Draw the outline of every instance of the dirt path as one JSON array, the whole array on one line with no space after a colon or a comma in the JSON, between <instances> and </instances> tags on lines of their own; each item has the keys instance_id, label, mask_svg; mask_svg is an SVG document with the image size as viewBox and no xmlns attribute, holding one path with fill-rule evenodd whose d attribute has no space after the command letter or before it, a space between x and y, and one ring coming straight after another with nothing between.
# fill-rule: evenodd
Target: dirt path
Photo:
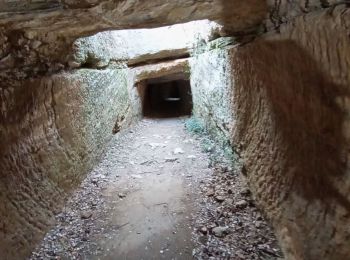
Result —
<instances>
[{"instance_id":1,"label":"dirt path","mask_svg":"<svg viewBox=\"0 0 350 260\"><path fill-rule=\"evenodd\" d=\"M62 213L56 216L57 224L46 236L39 248L34 252L31 259L111 259L115 260L128 259L228 259L241 260L279 259L283 257L271 228L257 208L241 173L238 162L232 165L233 160L222 155L223 150L214 147L208 137L194 137L184 130L184 121L180 119L168 119L166 120L144 120L130 130L117 135L112 141L103 159L87 177L77 191L68 202ZM203 153L203 149L211 153Z\"/></svg>"},{"instance_id":2,"label":"dirt path","mask_svg":"<svg viewBox=\"0 0 350 260\"><path fill-rule=\"evenodd\" d=\"M191 186L204 175L209 173L207 155L201 152L198 141L194 140L184 129L182 120L176 119L166 120L144 120L131 130L112 141L108 151L103 160L86 179L79 190L75 194L68 203L62 214L57 216L58 223L56 227L49 232L38 251L32 255L32 259L48 258L73 259L192 259L193 245L191 241L192 234L191 219L194 212L196 194Z\"/></svg>"}]
</instances>

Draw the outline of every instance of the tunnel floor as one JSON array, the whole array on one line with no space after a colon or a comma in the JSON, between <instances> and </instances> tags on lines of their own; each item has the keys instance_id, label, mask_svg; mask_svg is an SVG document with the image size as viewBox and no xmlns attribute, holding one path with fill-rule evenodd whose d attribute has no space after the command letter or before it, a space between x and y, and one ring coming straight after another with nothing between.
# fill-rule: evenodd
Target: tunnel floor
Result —
<instances>
[{"instance_id":1,"label":"tunnel floor","mask_svg":"<svg viewBox=\"0 0 350 260\"><path fill-rule=\"evenodd\" d=\"M136 126L115 136L102 160L87 177L77 191L70 199L61 213L56 216L56 226L49 231L43 241L32 255L31 259L194 259L207 259L211 257L218 257L222 259L260 259L267 256L271 259L278 259L280 252L276 240L269 226L251 201L249 192L241 179L227 166L209 167L210 161L209 155L205 153L199 137L195 137L185 130L183 119L162 119L156 120L144 119Z\"/></svg>"}]
</instances>

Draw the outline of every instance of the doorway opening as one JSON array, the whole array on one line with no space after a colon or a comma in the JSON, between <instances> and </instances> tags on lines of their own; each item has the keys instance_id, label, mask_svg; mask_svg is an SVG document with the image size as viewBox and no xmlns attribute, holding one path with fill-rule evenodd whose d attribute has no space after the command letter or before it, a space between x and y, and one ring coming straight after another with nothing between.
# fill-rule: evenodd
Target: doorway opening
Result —
<instances>
[{"instance_id":1,"label":"doorway opening","mask_svg":"<svg viewBox=\"0 0 350 260\"><path fill-rule=\"evenodd\" d=\"M192 103L192 96L190 82L189 80L183 79L170 80L167 78L160 78L156 79L148 80L141 85L139 91L141 95L142 99L142 108L144 117L155 118L166 118L186 116L190 116L192 111L193 104Z\"/></svg>"}]
</instances>

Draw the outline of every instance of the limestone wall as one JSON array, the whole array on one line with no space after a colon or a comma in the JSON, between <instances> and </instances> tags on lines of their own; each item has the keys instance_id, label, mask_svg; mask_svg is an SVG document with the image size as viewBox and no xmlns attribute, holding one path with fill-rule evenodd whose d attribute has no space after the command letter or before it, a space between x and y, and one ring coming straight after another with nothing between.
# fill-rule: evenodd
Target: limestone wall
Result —
<instances>
[{"instance_id":1,"label":"limestone wall","mask_svg":"<svg viewBox=\"0 0 350 260\"><path fill-rule=\"evenodd\" d=\"M218 49L194 56L190 60L190 75L193 100L193 114L196 118L200 119L210 133L212 133L219 141L223 142L227 141L230 131L234 125L233 114L231 113L232 105L230 98L234 90L233 81L230 74L231 68L230 58L228 49Z\"/></svg>"},{"instance_id":2,"label":"limestone wall","mask_svg":"<svg viewBox=\"0 0 350 260\"><path fill-rule=\"evenodd\" d=\"M349 36L350 12L342 5L318 11L319 3L310 3L309 8L310 14L299 15L303 6L295 2L284 2L276 9L284 20L279 26L279 30L268 33L247 44L203 53L191 59L191 80L195 115L203 120L208 128L225 136L228 132L234 148L240 152L244 166L243 170L258 205L273 223L287 259L347 259L350 254L350 181L349 160L350 130L349 126L350 102L350 47ZM289 10L297 11L293 15Z\"/></svg>"},{"instance_id":3,"label":"limestone wall","mask_svg":"<svg viewBox=\"0 0 350 260\"><path fill-rule=\"evenodd\" d=\"M129 102L126 80L126 73L122 70L106 70L102 71L88 70L80 70L72 73L64 73L47 78L26 81L14 88L1 88L0 97L1 104L0 125L0 202L0 250L2 259L20 259L29 254L36 242L40 240L50 224L54 213L59 210L69 192L79 184L84 175L99 158L112 135L118 121L117 129L128 124Z\"/></svg>"},{"instance_id":4,"label":"limestone wall","mask_svg":"<svg viewBox=\"0 0 350 260\"><path fill-rule=\"evenodd\" d=\"M282 25L292 20L293 18L305 15L307 13L317 12L325 8L330 8L345 4L345 1L337 0L281 0L277 1L273 0L267 0L266 2L268 6L268 14L264 23L269 29L275 28L278 29Z\"/></svg>"},{"instance_id":5,"label":"limestone wall","mask_svg":"<svg viewBox=\"0 0 350 260\"><path fill-rule=\"evenodd\" d=\"M350 54L349 30L350 12L342 6L336 8L312 13L299 17L284 25L280 29L281 33L272 33L244 46L234 49L231 56L234 91L231 99L234 106L233 112L236 123L231 135L232 141L241 151L248 180L256 201L272 221L285 253L287 259L347 259L350 254L350 207L349 134Z\"/></svg>"}]
</instances>

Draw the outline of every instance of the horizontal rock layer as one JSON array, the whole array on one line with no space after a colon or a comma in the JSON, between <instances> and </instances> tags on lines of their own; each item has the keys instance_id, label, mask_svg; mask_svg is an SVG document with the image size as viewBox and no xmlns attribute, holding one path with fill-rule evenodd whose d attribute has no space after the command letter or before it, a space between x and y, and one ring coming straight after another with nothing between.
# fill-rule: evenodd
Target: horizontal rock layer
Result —
<instances>
[{"instance_id":1,"label":"horizontal rock layer","mask_svg":"<svg viewBox=\"0 0 350 260\"><path fill-rule=\"evenodd\" d=\"M0 3L0 26L4 26L9 30L27 29L36 30L56 31L57 34L61 34L70 35L76 38L87 34L109 29L122 29L135 28L156 27L201 19L222 20L226 23L229 23L234 30L240 31L257 24L263 19L266 13L266 3L258 0L235 1L219 0L209 0L199 1L187 0L165 1L160 0L148 1L139 1L123 0L113 1L109 0L99 1L81 1L73 0L60 3L54 2L48 2L37 7L32 2L21 0L17 7L5 2Z\"/></svg>"},{"instance_id":2,"label":"horizontal rock layer","mask_svg":"<svg viewBox=\"0 0 350 260\"><path fill-rule=\"evenodd\" d=\"M246 41L240 37L248 34L257 35L267 30L276 29L293 17L309 12L318 10L336 3L335 0L327 1L314 1L295 0L271 1L249 0L245 1L217 0L194 1L190 0L164 1L133 1L129 0L117 1L41 1L29 1L23 0L15 2L1 1L0 7L0 78L7 86L13 80L45 75L79 66L86 56L75 57L79 60L83 58L81 62L72 62L72 55L76 50L75 39L107 30L138 28L150 28L196 20L205 19L216 21L224 26L219 35L231 34L236 35L240 41ZM186 48L179 48L174 52L165 52L152 55L140 56L142 60L130 58L130 64L140 63L146 59L169 57L181 57L187 53ZM96 62L97 67L106 67L106 61Z\"/></svg>"},{"instance_id":3,"label":"horizontal rock layer","mask_svg":"<svg viewBox=\"0 0 350 260\"><path fill-rule=\"evenodd\" d=\"M114 63L120 66L132 66L139 65L143 63L154 63L159 60L180 58L185 56L189 56L193 48L201 41L208 42L216 37L220 34L221 26L213 22L206 20L151 29L126 30L102 32L90 37L79 39L75 42L71 62L75 63L77 67L85 67L98 68Z\"/></svg>"}]
</instances>

